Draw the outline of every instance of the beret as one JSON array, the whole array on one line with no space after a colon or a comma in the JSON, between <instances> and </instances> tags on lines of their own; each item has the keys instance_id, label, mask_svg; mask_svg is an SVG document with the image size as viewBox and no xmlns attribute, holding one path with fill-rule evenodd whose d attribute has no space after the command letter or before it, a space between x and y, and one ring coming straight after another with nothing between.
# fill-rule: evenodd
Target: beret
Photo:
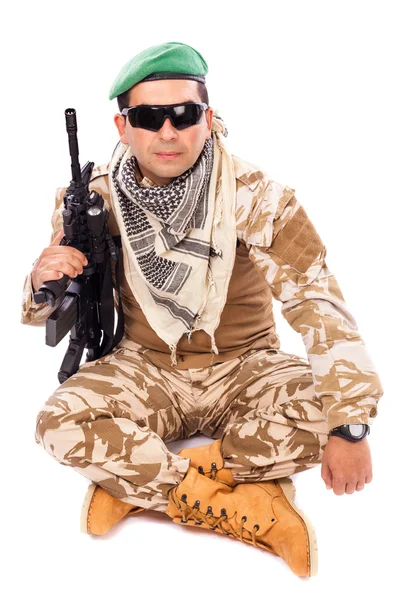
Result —
<instances>
[{"instance_id":1,"label":"beret","mask_svg":"<svg viewBox=\"0 0 400 600\"><path fill-rule=\"evenodd\" d=\"M190 46L177 42L170 42L150 47L135 56L125 64L114 81L109 93L109 99L112 100L138 83L144 80L148 81L156 79L193 79L205 83L205 76L209 70L206 62L199 52Z\"/></svg>"}]
</instances>

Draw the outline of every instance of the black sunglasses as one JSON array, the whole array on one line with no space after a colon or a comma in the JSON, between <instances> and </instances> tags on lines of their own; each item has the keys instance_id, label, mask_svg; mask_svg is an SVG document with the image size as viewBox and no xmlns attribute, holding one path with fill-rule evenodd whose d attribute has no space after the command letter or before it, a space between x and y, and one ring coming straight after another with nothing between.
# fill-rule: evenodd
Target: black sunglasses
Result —
<instances>
[{"instance_id":1,"label":"black sunglasses","mask_svg":"<svg viewBox=\"0 0 400 600\"><path fill-rule=\"evenodd\" d=\"M184 103L167 105L138 105L125 108L121 111L122 115L127 116L132 127L142 128L147 130L158 131L163 125L165 118L169 117L173 125L176 129L181 130L197 124L200 120L203 112L208 108L208 104L202 103L188 102Z\"/></svg>"}]
</instances>

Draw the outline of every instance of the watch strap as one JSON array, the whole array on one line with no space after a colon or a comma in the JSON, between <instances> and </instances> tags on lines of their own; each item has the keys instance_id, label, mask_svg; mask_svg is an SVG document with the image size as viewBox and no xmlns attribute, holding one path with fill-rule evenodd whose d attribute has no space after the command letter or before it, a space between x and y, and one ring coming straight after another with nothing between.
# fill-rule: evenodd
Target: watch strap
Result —
<instances>
[{"instance_id":1,"label":"watch strap","mask_svg":"<svg viewBox=\"0 0 400 600\"><path fill-rule=\"evenodd\" d=\"M366 437L370 432L370 426L366 424L362 424L364 429L362 435L355 437L350 433L349 428L349 423L341 426L334 428L330 431L329 437L332 436L342 437L342 438L352 442L356 442L360 441Z\"/></svg>"}]
</instances>

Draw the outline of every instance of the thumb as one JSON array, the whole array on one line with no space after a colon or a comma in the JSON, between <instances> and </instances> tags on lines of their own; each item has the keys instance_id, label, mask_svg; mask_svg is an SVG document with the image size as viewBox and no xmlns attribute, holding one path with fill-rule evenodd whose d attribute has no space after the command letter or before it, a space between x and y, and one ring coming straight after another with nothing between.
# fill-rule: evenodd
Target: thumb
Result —
<instances>
[{"instance_id":1,"label":"thumb","mask_svg":"<svg viewBox=\"0 0 400 600\"><path fill-rule=\"evenodd\" d=\"M61 240L64 236L64 231L62 227L61 228L60 230L53 239L50 244L50 246L54 246L59 245L59 244Z\"/></svg>"}]
</instances>

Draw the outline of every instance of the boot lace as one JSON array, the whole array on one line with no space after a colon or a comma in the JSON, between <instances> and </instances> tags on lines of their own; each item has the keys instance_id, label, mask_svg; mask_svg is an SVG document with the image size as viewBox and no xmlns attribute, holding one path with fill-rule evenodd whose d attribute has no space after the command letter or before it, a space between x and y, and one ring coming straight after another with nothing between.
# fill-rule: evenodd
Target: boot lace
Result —
<instances>
[{"instance_id":1,"label":"boot lace","mask_svg":"<svg viewBox=\"0 0 400 600\"><path fill-rule=\"evenodd\" d=\"M211 470L205 472L203 466L200 465L197 470L201 474L208 477L213 480L224 483L226 485L230 487L234 487L237 483L231 483L217 477L217 474L218 470L215 462L212 462L211 466Z\"/></svg>"},{"instance_id":2,"label":"boot lace","mask_svg":"<svg viewBox=\"0 0 400 600\"><path fill-rule=\"evenodd\" d=\"M217 478L217 467L215 462L212 462L211 467L211 471L206 471L205 473L203 466L199 466L198 469L198 471L200 474L208 476L209 474L210 479L216 480Z\"/></svg>"},{"instance_id":3,"label":"boot lace","mask_svg":"<svg viewBox=\"0 0 400 600\"><path fill-rule=\"evenodd\" d=\"M260 528L258 524L254 525L251 531L245 528L244 523L248 520L245 515L241 517L239 528L234 528L229 520L236 516L236 511L232 517L228 517L226 509L222 507L220 517L213 514L212 506L208 506L206 512L200 511L200 501L197 499L192 507L187 504L187 495L183 494L180 499L173 488L171 492L174 504L182 514L181 523L186 523L190 520L194 520L196 525L207 524L210 530L219 530L225 535L231 535L239 539L243 542L245 540L252 541L253 546L257 546L256 533ZM271 519L273 522L275 519Z\"/></svg>"}]
</instances>

